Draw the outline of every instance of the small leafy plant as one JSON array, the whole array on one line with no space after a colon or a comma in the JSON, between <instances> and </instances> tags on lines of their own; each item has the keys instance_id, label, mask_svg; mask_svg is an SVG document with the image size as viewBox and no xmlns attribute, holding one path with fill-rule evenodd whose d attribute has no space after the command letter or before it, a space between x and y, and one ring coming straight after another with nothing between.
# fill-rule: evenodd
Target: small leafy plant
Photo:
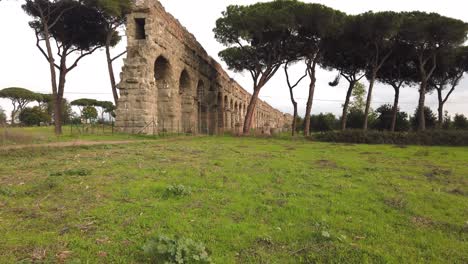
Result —
<instances>
[{"instance_id":1,"label":"small leafy plant","mask_svg":"<svg viewBox=\"0 0 468 264\"><path fill-rule=\"evenodd\" d=\"M11 197L15 195L16 193L15 191L7 187L1 186L0 187L0 196L4 196Z\"/></svg>"},{"instance_id":2,"label":"small leafy plant","mask_svg":"<svg viewBox=\"0 0 468 264\"><path fill-rule=\"evenodd\" d=\"M189 238L179 237L173 238L162 235L150 239L143 248L144 254L150 263L184 264L188 263L203 264L213 263L203 243L195 241Z\"/></svg>"},{"instance_id":3,"label":"small leafy plant","mask_svg":"<svg viewBox=\"0 0 468 264\"><path fill-rule=\"evenodd\" d=\"M166 188L164 195L166 198L171 197L178 197L187 196L191 195L192 192L190 187L187 187L183 185L171 185Z\"/></svg>"}]
</instances>

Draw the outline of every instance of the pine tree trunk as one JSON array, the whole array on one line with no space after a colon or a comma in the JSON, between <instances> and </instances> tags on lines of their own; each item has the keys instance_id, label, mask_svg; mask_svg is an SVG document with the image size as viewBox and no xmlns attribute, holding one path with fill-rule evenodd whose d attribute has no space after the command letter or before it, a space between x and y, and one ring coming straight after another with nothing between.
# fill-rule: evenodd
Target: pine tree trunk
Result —
<instances>
[{"instance_id":1,"label":"pine tree trunk","mask_svg":"<svg viewBox=\"0 0 468 264\"><path fill-rule=\"evenodd\" d=\"M54 97L54 119L55 133L57 136L62 134L62 117L61 108L62 110L61 103L62 99L58 95Z\"/></svg>"},{"instance_id":2,"label":"pine tree trunk","mask_svg":"<svg viewBox=\"0 0 468 264\"><path fill-rule=\"evenodd\" d=\"M294 90L293 92L294 87L289 87L290 97L290 99L292 103L294 111L293 115L293 119L291 127L292 129L292 136L294 137L296 134L297 121L298 111L298 105L294 98Z\"/></svg>"},{"instance_id":3,"label":"pine tree trunk","mask_svg":"<svg viewBox=\"0 0 468 264\"><path fill-rule=\"evenodd\" d=\"M297 102L294 101L293 104L294 110L292 126L292 135L293 137L296 136L297 119L298 115L298 107Z\"/></svg>"},{"instance_id":4,"label":"pine tree trunk","mask_svg":"<svg viewBox=\"0 0 468 264\"><path fill-rule=\"evenodd\" d=\"M108 43L106 46L106 53L108 69L111 87L115 105L117 106L119 97L117 90L115 77L113 68L113 64L110 52L110 46Z\"/></svg>"},{"instance_id":5,"label":"pine tree trunk","mask_svg":"<svg viewBox=\"0 0 468 264\"><path fill-rule=\"evenodd\" d=\"M309 95L306 107L306 111L304 123L304 135L306 136L310 136L310 126L312 107L315 89L315 80L316 79L312 80L309 86Z\"/></svg>"},{"instance_id":6,"label":"pine tree trunk","mask_svg":"<svg viewBox=\"0 0 468 264\"><path fill-rule=\"evenodd\" d=\"M256 108L256 106L258 99L259 94L261 87L258 86L254 88L254 92L251 97L251 99L248 106L246 115L243 128L243 134L245 135L249 135L251 128L253 117L254 112Z\"/></svg>"},{"instance_id":7,"label":"pine tree trunk","mask_svg":"<svg viewBox=\"0 0 468 264\"><path fill-rule=\"evenodd\" d=\"M426 130L425 117L425 108L424 110L425 104L425 99L427 83L426 78L424 75L422 82L421 81L419 100L418 106L419 111L418 116L418 131L424 131Z\"/></svg>"},{"instance_id":8,"label":"pine tree trunk","mask_svg":"<svg viewBox=\"0 0 468 264\"><path fill-rule=\"evenodd\" d=\"M400 90L399 89L399 88L394 87L395 91L395 95L393 107L392 119L391 128L391 132L395 132L396 128L397 117L398 113L399 97Z\"/></svg>"},{"instance_id":9,"label":"pine tree trunk","mask_svg":"<svg viewBox=\"0 0 468 264\"><path fill-rule=\"evenodd\" d=\"M363 130L366 131L367 131L368 127L368 121L371 104L372 99L372 95L376 77L377 73L377 71L373 71L372 74L368 91L368 95L366 105L364 120Z\"/></svg>"},{"instance_id":10,"label":"pine tree trunk","mask_svg":"<svg viewBox=\"0 0 468 264\"><path fill-rule=\"evenodd\" d=\"M64 90L65 86L67 70L66 63L66 56L67 50L65 49L64 48L60 63L60 71L59 78L58 91L55 97L55 108L54 106L55 111L54 115L55 127L55 133L57 136L62 134L62 125L63 119L62 114Z\"/></svg>"},{"instance_id":11,"label":"pine tree trunk","mask_svg":"<svg viewBox=\"0 0 468 264\"><path fill-rule=\"evenodd\" d=\"M315 63L314 61L313 65L309 71L310 79L311 81L309 87L309 94L306 109L304 124L304 135L306 136L310 136L310 122L313 102L315 90L316 82L315 67Z\"/></svg>"},{"instance_id":12,"label":"pine tree trunk","mask_svg":"<svg viewBox=\"0 0 468 264\"><path fill-rule=\"evenodd\" d=\"M346 129L347 117L350 100L351 96L352 96L352 92L356 83L357 82L354 81L350 82L346 98L345 103L343 106L343 110L341 123L341 127L342 131L345 131Z\"/></svg>"},{"instance_id":13,"label":"pine tree trunk","mask_svg":"<svg viewBox=\"0 0 468 264\"><path fill-rule=\"evenodd\" d=\"M438 97L438 128L441 129L442 129L443 125L444 111L443 112L444 106L444 104L442 96L442 86L441 89L437 89Z\"/></svg>"}]
</instances>

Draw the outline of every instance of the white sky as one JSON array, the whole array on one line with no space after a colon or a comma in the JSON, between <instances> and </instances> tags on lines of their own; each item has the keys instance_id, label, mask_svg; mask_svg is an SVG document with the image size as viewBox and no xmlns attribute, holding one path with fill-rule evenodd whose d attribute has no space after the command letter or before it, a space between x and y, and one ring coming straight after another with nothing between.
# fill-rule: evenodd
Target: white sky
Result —
<instances>
[{"instance_id":1,"label":"white sky","mask_svg":"<svg viewBox=\"0 0 468 264\"><path fill-rule=\"evenodd\" d=\"M29 18L22 10L20 6L25 1L17 0L1 0L0 5L0 29L2 41L0 41L0 89L13 86L22 87L39 92L50 92L50 76L47 63L35 46L35 37L28 25ZM257 0L161 0L162 4L194 35L211 56L218 59L217 53L224 48L215 40L212 31L216 20L229 4L251 4ZM468 21L468 14L462 0L454 0L437 1L431 0L397 0L387 1L365 0L321 0L305 2L317 2L351 14L356 14L371 10L376 11L390 10L399 11L410 11L417 10L429 12L437 12L444 15ZM81 61L78 67L69 74L66 85L65 97L70 100L86 97L112 101L112 97L109 84L104 52L99 51ZM337 73L319 70L317 74L317 87L313 109L313 113L330 112L339 115L346 92L347 85L344 80L339 87L329 87L327 83L334 79ZM279 72L262 91L260 95L262 99L284 112L291 112L291 106L283 72ZM446 108L451 114L460 113L468 114L468 80L464 79L447 104ZM418 95L416 88L404 88L401 95L401 106L402 110L413 113L416 106ZM393 99L393 89L383 85L378 85L375 90L372 107L376 108L383 103L391 103ZM300 106L301 115L303 115L308 91L308 83L306 79L296 90L296 96ZM251 91L252 82L249 74L242 74L229 72L246 90ZM437 108L436 94L428 95L427 103L435 112ZM7 110L11 108L9 101L0 100L0 106ZM118 77L122 64L121 60L115 63L116 77ZM124 41L115 49L114 53L120 53L125 47ZM303 73L302 67L299 65L294 68L297 76Z\"/></svg>"}]
</instances>

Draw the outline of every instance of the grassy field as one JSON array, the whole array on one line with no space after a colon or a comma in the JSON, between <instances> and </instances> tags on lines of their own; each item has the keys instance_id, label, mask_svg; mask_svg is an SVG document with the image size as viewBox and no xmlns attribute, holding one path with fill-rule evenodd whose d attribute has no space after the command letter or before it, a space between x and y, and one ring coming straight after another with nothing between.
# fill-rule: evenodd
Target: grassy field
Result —
<instances>
[{"instance_id":1,"label":"grassy field","mask_svg":"<svg viewBox=\"0 0 468 264\"><path fill-rule=\"evenodd\" d=\"M468 263L468 148L372 146L317 143L300 140L261 139L221 137L163 138L160 140L125 145L5 151L0 154L0 263L28 262L99 263L145 263L142 247L154 235L180 236L205 243L215 263ZM168 186L183 185L188 191L185 196L167 195Z\"/></svg>"},{"instance_id":2,"label":"grassy field","mask_svg":"<svg viewBox=\"0 0 468 264\"><path fill-rule=\"evenodd\" d=\"M27 144L43 144L57 142L65 142L81 140L92 141L110 141L142 139L150 139L155 137L148 136L134 135L117 133L113 132L112 126L104 126L98 125L94 126L88 125L76 125L72 126L68 125L63 127L63 135L58 137L54 135L54 127L0 127L0 146L22 145Z\"/></svg>"}]
</instances>

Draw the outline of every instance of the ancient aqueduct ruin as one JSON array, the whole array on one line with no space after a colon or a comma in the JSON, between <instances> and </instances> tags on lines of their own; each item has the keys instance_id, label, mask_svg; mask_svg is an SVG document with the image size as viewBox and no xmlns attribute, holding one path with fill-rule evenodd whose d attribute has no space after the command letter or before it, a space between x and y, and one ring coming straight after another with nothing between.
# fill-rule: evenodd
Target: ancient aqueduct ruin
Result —
<instances>
[{"instance_id":1,"label":"ancient aqueduct ruin","mask_svg":"<svg viewBox=\"0 0 468 264\"><path fill-rule=\"evenodd\" d=\"M173 16L166 12L158 0L138 0L135 5L133 12L129 15L127 25L128 51L121 76L121 82L119 86L121 96L117 113L116 126L119 131L129 133L155 134L160 133L192 133L217 134L227 132L238 132L242 130L243 121L251 95L246 91L223 70L219 63L209 56L193 35L188 32ZM267 134L289 128L293 116L280 112L263 101L258 102L254 118L253 128Z\"/></svg>"}]
</instances>

